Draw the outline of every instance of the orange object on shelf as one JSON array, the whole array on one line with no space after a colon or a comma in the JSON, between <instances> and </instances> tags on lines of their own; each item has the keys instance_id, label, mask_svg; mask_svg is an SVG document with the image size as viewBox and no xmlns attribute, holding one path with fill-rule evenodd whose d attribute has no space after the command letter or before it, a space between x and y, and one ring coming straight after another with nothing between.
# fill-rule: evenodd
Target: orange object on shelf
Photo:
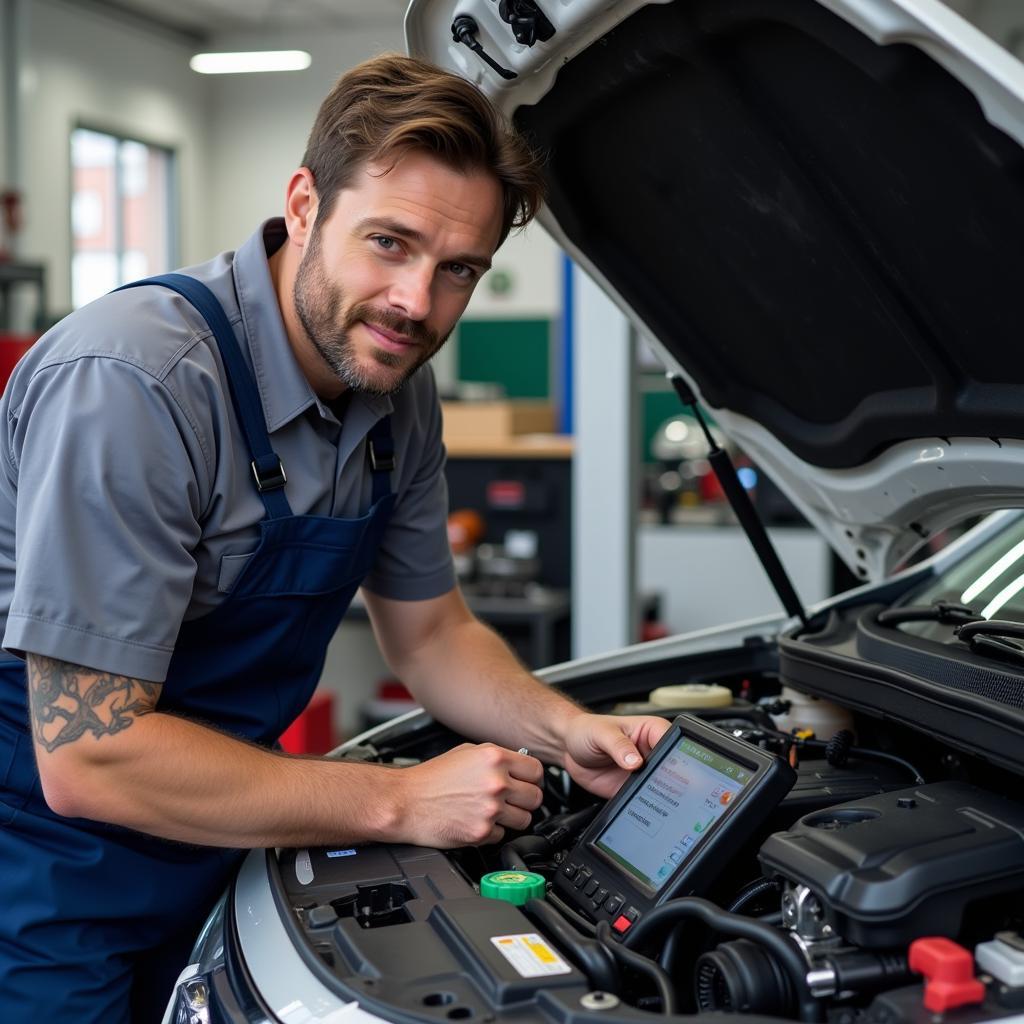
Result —
<instances>
[{"instance_id":1,"label":"orange object on shelf","mask_svg":"<svg viewBox=\"0 0 1024 1024\"><path fill-rule=\"evenodd\" d=\"M454 510L448 516L447 527L449 542L453 553L460 554L471 551L483 538L485 530L483 519L476 510L463 508Z\"/></svg>"},{"instance_id":2,"label":"orange object on shelf","mask_svg":"<svg viewBox=\"0 0 1024 1024\"><path fill-rule=\"evenodd\" d=\"M296 754L326 754L337 745L333 723L334 697L330 692L317 691L303 711L281 736L280 743L286 752Z\"/></svg>"}]
</instances>

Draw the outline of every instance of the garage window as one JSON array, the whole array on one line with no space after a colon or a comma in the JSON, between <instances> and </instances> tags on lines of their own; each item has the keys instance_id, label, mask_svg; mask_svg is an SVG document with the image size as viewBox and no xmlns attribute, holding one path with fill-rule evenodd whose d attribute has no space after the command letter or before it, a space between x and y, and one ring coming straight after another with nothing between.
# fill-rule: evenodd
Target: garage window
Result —
<instances>
[{"instance_id":1,"label":"garage window","mask_svg":"<svg viewBox=\"0 0 1024 1024\"><path fill-rule=\"evenodd\" d=\"M73 304L76 308L129 281L170 270L176 263L172 214L173 150L85 127L76 127L71 134L72 182L71 219L73 241L71 275Z\"/></svg>"}]
</instances>

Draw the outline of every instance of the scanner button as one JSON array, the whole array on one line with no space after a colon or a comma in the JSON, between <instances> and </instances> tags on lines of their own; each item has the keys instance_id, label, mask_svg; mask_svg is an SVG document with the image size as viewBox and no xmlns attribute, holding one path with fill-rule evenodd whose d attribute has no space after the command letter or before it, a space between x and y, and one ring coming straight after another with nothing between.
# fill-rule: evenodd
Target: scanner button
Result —
<instances>
[{"instance_id":1,"label":"scanner button","mask_svg":"<svg viewBox=\"0 0 1024 1024\"><path fill-rule=\"evenodd\" d=\"M599 884L596 879L591 879L586 885L583 890L584 896L590 897L597 891Z\"/></svg>"},{"instance_id":2,"label":"scanner button","mask_svg":"<svg viewBox=\"0 0 1024 1024\"><path fill-rule=\"evenodd\" d=\"M608 896L608 890L602 888L593 896L592 901L595 907L599 907L604 903Z\"/></svg>"},{"instance_id":3,"label":"scanner button","mask_svg":"<svg viewBox=\"0 0 1024 1024\"><path fill-rule=\"evenodd\" d=\"M632 923L625 915L621 915L612 923L612 927L618 934L623 934L632 927Z\"/></svg>"},{"instance_id":4,"label":"scanner button","mask_svg":"<svg viewBox=\"0 0 1024 1024\"><path fill-rule=\"evenodd\" d=\"M611 896L605 905L605 911L610 915L614 915L622 905L623 899L619 894Z\"/></svg>"}]
</instances>

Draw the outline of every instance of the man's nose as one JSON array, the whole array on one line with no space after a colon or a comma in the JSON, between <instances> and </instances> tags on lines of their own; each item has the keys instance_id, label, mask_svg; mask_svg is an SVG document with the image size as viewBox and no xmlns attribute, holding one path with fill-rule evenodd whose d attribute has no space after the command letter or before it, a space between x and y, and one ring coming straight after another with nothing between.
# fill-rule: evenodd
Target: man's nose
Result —
<instances>
[{"instance_id":1,"label":"man's nose","mask_svg":"<svg viewBox=\"0 0 1024 1024\"><path fill-rule=\"evenodd\" d=\"M392 307L401 312L409 319L417 321L424 321L431 310L432 300L433 273L431 268L423 267L410 267L403 270L393 282L389 292L389 300Z\"/></svg>"}]
</instances>

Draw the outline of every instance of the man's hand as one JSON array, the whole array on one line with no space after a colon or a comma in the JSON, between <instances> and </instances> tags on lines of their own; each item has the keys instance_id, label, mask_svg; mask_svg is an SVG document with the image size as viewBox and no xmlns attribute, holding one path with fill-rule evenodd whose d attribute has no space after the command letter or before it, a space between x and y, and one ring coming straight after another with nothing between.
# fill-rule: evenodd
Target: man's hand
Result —
<instances>
[{"instance_id":1,"label":"man's hand","mask_svg":"<svg viewBox=\"0 0 1024 1024\"><path fill-rule=\"evenodd\" d=\"M423 764L400 770L405 790L396 822L402 841L424 846L447 848L470 844L493 843L502 839L506 828L521 830L529 826L532 812L541 804L543 767L538 760L489 743L478 745L466 743Z\"/></svg>"},{"instance_id":2,"label":"man's hand","mask_svg":"<svg viewBox=\"0 0 1024 1024\"><path fill-rule=\"evenodd\" d=\"M581 714L570 720L565 736L564 766L576 782L594 794L606 798L613 796L631 773L641 766L653 748L672 724L664 718L645 716L616 716L589 714Z\"/></svg>"}]
</instances>

